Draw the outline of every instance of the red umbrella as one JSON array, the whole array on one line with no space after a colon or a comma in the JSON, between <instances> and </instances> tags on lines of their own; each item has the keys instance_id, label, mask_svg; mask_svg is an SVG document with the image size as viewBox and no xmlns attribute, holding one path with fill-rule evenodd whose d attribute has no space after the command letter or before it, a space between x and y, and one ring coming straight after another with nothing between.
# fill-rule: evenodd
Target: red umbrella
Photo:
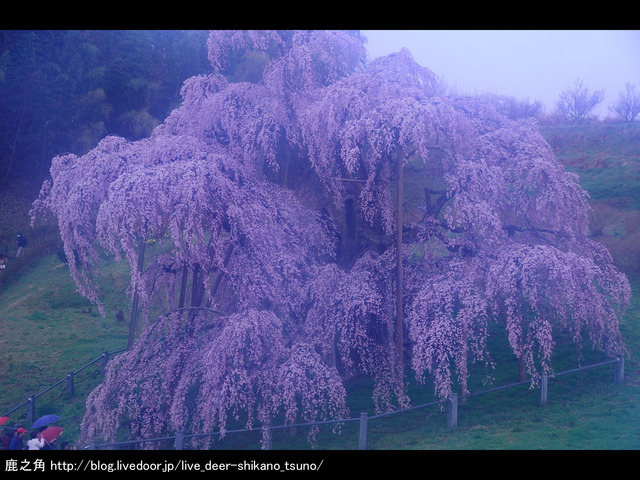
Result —
<instances>
[{"instance_id":1,"label":"red umbrella","mask_svg":"<svg viewBox=\"0 0 640 480\"><path fill-rule=\"evenodd\" d=\"M54 426L53 427L49 427L42 431L41 434L44 439L49 443L53 442L56 439L61 435L63 431L63 427Z\"/></svg>"},{"instance_id":2,"label":"red umbrella","mask_svg":"<svg viewBox=\"0 0 640 480\"><path fill-rule=\"evenodd\" d=\"M4 416L2 417L0 417L0 425L4 424L9 418L10 417Z\"/></svg>"}]
</instances>

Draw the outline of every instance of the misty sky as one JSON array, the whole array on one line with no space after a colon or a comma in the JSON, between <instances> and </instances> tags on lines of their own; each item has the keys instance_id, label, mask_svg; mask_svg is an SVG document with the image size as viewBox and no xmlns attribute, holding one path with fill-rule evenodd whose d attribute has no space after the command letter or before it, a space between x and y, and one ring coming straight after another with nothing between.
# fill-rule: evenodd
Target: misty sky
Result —
<instances>
[{"instance_id":1,"label":"misty sky","mask_svg":"<svg viewBox=\"0 0 640 480\"><path fill-rule=\"evenodd\" d=\"M361 30L368 39L367 50L371 59L407 48L417 63L427 67L443 79L446 85L459 93L497 93L524 99L541 101L549 112L555 109L555 104L561 92L573 87L578 77L590 92L604 88L606 97L599 114L608 114L608 105L616 100L627 83L636 84L636 93L640 92L640 30L402 30Z\"/></svg>"}]
</instances>

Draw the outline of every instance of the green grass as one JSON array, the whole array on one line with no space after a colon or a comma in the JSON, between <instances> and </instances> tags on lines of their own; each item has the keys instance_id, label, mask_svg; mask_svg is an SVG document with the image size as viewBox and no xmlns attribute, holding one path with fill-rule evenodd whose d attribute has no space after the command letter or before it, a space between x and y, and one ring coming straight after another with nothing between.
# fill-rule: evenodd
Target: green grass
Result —
<instances>
[{"instance_id":1,"label":"green grass","mask_svg":"<svg viewBox=\"0 0 640 480\"><path fill-rule=\"evenodd\" d=\"M77 293L66 264L61 262L57 255L49 254L17 276L15 280L2 286L0 297L1 324L0 329L0 382L4 387L0 409L4 413L25 402L29 396L38 394L100 356L103 351L114 352L127 346L128 326L115 320L115 310L126 304L125 283L111 281L113 289L107 296L106 307L107 317L101 318L89 302ZM100 381L99 362L74 376L75 396L66 395L66 382L35 399L36 417L55 412L64 419L58 424L65 429L65 438L73 441L78 435L86 396ZM28 425L26 418L27 408L23 407L10 414L8 424L19 423ZM112 269L121 269L122 265L114 265ZM15 265L13 272L19 271Z\"/></svg>"},{"instance_id":2,"label":"green grass","mask_svg":"<svg viewBox=\"0 0 640 480\"><path fill-rule=\"evenodd\" d=\"M590 195L593 200L612 199L626 200L636 209L640 209L640 121L629 124L601 124L577 126L545 126L540 128L541 133L551 146L557 158L569 170L579 174L581 185Z\"/></svg>"}]
</instances>

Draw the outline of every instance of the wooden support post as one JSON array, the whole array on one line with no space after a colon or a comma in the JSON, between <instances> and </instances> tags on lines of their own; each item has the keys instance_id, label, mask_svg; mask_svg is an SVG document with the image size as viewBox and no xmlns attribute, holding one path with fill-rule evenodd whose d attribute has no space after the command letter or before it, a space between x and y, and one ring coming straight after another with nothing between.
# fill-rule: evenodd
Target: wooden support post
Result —
<instances>
[{"instance_id":1,"label":"wooden support post","mask_svg":"<svg viewBox=\"0 0 640 480\"><path fill-rule=\"evenodd\" d=\"M403 172L404 152L399 148L397 156L397 187L396 220L396 346L398 357L399 378L401 382L404 377L403 334L403 262L402 254L403 248Z\"/></svg>"},{"instance_id":2,"label":"wooden support post","mask_svg":"<svg viewBox=\"0 0 640 480\"><path fill-rule=\"evenodd\" d=\"M33 423L35 419L35 397L33 396L29 396L28 398L27 415L27 422L29 425L33 424Z\"/></svg>"},{"instance_id":3,"label":"wooden support post","mask_svg":"<svg viewBox=\"0 0 640 480\"><path fill-rule=\"evenodd\" d=\"M615 365L614 382L619 384L624 382L624 356L620 355L617 357L618 361Z\"/></svg>"},{"instance_id":4,"label":"wooden support post","mask_svg":"<svg viewBox=\"0 0 640 480\"><path fill-rule=\"evenodd\" d=\"M368 417L366 412L362 412L360 415L359 441L359 450L366 450L367 439Z\"/></svg>"},{"instance_id":5,"label":"wooden support post","mask_svg":"<svg viewBox=\"0 0 640 480\"><path fill-rule=\"evenodd\" d=\"M74 376L73 372L68 372L67 377L66 393L71 396L74 395Z\"/></svg>"},{"instance_id":6,"label":"wooden support post","mask_svg":"<svg viewBox=\"0 0 640 480\"><path fill-rule=\"evenodd\" d=\"M547 406L548 382L548 376L544 373L541 378L539 387L538 396L539 406Z\"/></svg>"},{"instance_id":7,"label":"wooden support post","mask_svg":"<svg viewBox=\"0 0 640 480\"><path fill-rule=\"evenodd\" d=\"M458 399L458 395L454 392L450 398L449 398L448 402L447 423L447 427L450 429L455 429L457 426L457 419Z\"/></svg>"},{"instance_id":8,"label":"wooden support post","mask_svg":"<svg viewBox=\"0 0 640 480\"><path fill-rule=\"evenodd\" d=\"M109 355L107 351L104 351L101 356L101 372L103 375L106 371L106 368L108 360Z\"/></svg>"},{"instance_id":9,"label":"wooden support post","mask_svg":"<svg viewBox=\"0 0 640 480\"><path fill-rule=\"evenodd\" d=\"M175 450L183 450L184 448L184 432L181 431L176 433L176 435L174 445Z\"/></svg>"},{"instance_id":10,"label":"wooden support post","mask_svg":"<svg viewBox=\"0 0 640 480\"><path fill-rule=\"evenodd\" d=\"M273 431L271 425L272 424L266 424L265 441L263 448L263 450L272 450L272 441Z\"/></svg>"}]
</instances>

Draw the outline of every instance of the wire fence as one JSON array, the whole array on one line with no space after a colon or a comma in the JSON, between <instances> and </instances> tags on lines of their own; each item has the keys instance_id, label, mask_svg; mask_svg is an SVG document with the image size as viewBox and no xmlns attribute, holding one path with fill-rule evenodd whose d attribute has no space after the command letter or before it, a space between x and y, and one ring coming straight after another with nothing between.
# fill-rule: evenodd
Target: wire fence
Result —
<instances>
[{"instance_id":1,"label":"wire fence","mask_svg":"<svg viewBox=\"0 0 640 480\"><path fill-rule=\"evenodd\" d=\"M240 442L245 449L247 445L246 436L255 445L255 449L272 450L274 434L280 431L294 432L298 429L310 428L315 429L321 426L330 426L342 429L346 426L352 425L350 430L353 443L350 448L354 448L356 443L359 450L367 450L368 435L373 431L371 422L398 415L439 406L439 409L432 409L438 417L446 416L446 429L453 430L458 426L458 404L470 398L525 385L537 385L537 403L544 407L548 402L548 385L549 379L614 364L613 382L617 384L624 383L624 356L619 356L612 359L548 375L544 374L536 379L529 379L474 392L461 396L454 394L448 399L439 400L375 415L369 415L364 411L358 417L339 419L327 421L280 425L266 425L255 428L245 428L207 433L193 434L178 432L173 436L139 439L108 443L91 443L85 446L84 450L131 450L151 448L169 450L184 450L189 449L190 442L213 437L226 438L230 435L245 435L245 441ZM101 356L83 366L47 388L36 394L28 397L26 401L2 415L7 416L23 407L27 406L27 422L33 423L36 409L36 399L60 385L66 382L66 393L74 394L74 376L92 365L101 362L100 371L104 372L110 355L114 355L127 349L112 352L103 352ZM239 449L235 443L232 449Z\"/></svg>"}]
</instances>

